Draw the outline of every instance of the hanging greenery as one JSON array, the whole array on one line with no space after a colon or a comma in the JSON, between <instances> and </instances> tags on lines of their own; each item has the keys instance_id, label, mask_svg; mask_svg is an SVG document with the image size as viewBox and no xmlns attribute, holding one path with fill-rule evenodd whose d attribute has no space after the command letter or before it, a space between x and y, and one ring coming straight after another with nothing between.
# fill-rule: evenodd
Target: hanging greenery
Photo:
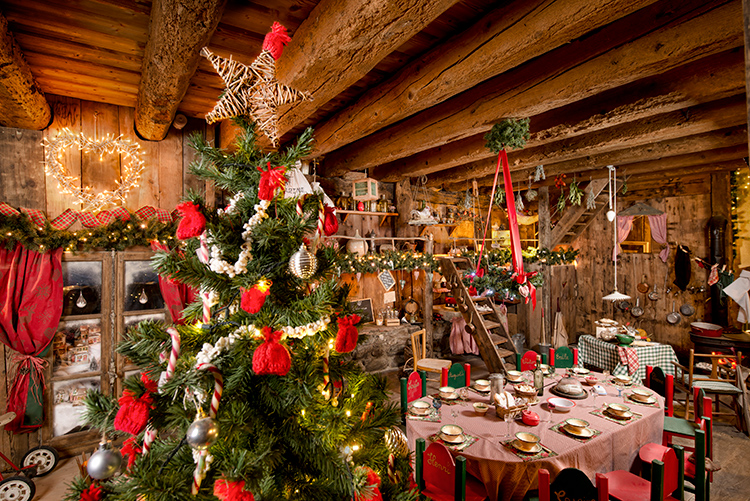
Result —
<instances>
[{"instance_id":1,"label":"hanging greenery","mask_svg":"<svg viewBox=\"0 0 750 501\"><path fill-rule=\"evenodd\" d=\"M580 188L579 183L574 179L570 185L570 190L569 199L572 205L581 206L583 196L583 192Z\"/></svg>"},{"instance_id":2,"label":"hanging greenery","mask_svg":"<svg viewBox=\"0 0 750 501\"><path fill-rule=\"evenodd\" d=\"M135 246L149 246L151 241L156 240L171 247L176 243L175 234L177 223L163 223L154 218L142 220L131 212L128 220L115 219L110 225L93 228L85 228L77 231L59 230L52 227L48 221L43 228L37 227L27 215L0 215L0 233L3 239L2 245L7 249L11 249L18 243L31 250L40 251L61 248L69 252L86 252L96 250L122 250Z\"/></svg>"},{"instance_id":3,"label":"hanging greenery","mask_svg":"<svg viewBox=\"0 0 750 501\"><path fill-rule=\"evenodd\" d=\"M338 273L377 273L383 270L404 270L427 269L433 272L438 270L439 264L432 254L414 252L412 251L384 251L380 253L361 256L351 253L342 254L340 260L337 264Z\"/></svg>"},{"instance_id":4,"label":"hanging greenery","mask_svg":"<svg viewBox=\"0 0 750 501\"><path fill-rule=\"evenodd\" d=\"M483 137L487 141L486 147L496 154L502 150L507 148L514 149L523 148L530 136L529 131L530 118L524 118L522 119L506 119L494 125L489 133Z\"/></svg>"},{"instance_id":5,"label":"hanging greenery","mask_svg":"<svg viewBox=\"0 0 750 501\"><path fill-rule=\"evenodd\" d=\"M522 251L522 256L524 263L528 264L539 263L550 265L570 264L574 262L578 254L577 249L555 251L544 248L540 249L530 247ZM484 253L482 260L483 263L500 266L507 266L511 264L512 256L510 248L502 248L489 250ZM473 251L469 251L460 255L467 258L474 263L479 255Z\"/></svg>"}]
</instances>

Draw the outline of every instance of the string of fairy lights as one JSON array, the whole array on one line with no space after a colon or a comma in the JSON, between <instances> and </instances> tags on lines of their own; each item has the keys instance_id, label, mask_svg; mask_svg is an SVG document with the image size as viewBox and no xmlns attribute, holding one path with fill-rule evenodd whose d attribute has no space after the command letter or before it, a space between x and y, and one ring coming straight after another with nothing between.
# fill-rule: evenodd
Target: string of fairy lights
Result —
<instances>
[{"instance_id":1,"label":"string of fairy lights","mask_svg":"<svg viewBox=\"0 0 750 501\"><path fill-rule=\"evenodd\" d=\"M65 127L51 139L45 138L42 143L45 148L45 172L57 181L57 188L63 193L73 196L83 206L83 210L96 212L119 203L124 203L130 191L138 186L144 169L145 163L140 154L140 145L124 139L120 136L114 137L108 134L102 139L93 139L81 133L76 133ZM64 154L71 148L76 148L85 153L96 153L102 161L105 155L119 154L123 160L121 178L117 181L115 189L103 191L96 193L91 186L83 186L78 177L71 175L62 162Z\"/></svg>"}]
</instances>

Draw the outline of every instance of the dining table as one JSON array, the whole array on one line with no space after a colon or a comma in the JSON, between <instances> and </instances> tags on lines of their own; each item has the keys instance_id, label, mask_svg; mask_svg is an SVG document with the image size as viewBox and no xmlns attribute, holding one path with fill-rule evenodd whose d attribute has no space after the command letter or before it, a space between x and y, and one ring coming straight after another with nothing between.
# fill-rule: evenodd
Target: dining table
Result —
<instances>
[{"instance_id":1,"label":"dining table","mask_svg":"<svg viewBox=\"0 0 750 501\"><path fill-rule=\"evenodd\" d=\"M640 340L636 340L627 346L588 335L579 336L578 343L579 362L603 370L608 370L614 375L629 375L644 381L647 366L660 367L665 373L674 375L674 363L679 362L672 345Z\"/></svg>"},{"instance_id":2,"label":"dining table","mask_svg":"<svg viewBox=\"0 0 750 501\"><path fill-rule=\"evenodd\" d=\"M569 369L557 369L546 375L544 393L527 401L528 410L538 415L541 421L535 425L524 424L520 413L507 423L497 414L488 392L475 390L474 385L457 390L450 398L442 398L438 392L419 399L431 405L430 412L424 415L416 415L409 411L406 417L407 440L411 451L416 451L416 439L423 438L428 443L438 441L446 445L452 454L465 457L468 472L484 484L490 500L521 501L528 490L536 488L539 468L547 469L553 478L564 468L572 467L580 469L594 481L595 474L619 470L639 472L638 451L644 444L662 442L664 407L663 398L654 393L646 403L633 400L632 389L644 388L634 381L629 385L621 384L608 374L589 372L589 379L596 377L599 391L607 394L595 395L594 387L585 383L583 375L578 376ZM556 385L564 377L580 377L584 393L577 399L565 398L576 405L564 413L559 406L550 408L547 400L558 395ZM515 445L515 433L530 432L540 438L540 451L535 453L520 451ZM589 423L587 438L573 435L565 423L568 418L582 419ZM463 432L460 443L450 443L443 439L440 430L447 424L460 426ZM607 406L614 403L625 404L629 410L629 418L616 417L607 412ZM476 401L489 404L489 410L484 414L477 413L473 405ZM514 393L514 385L506 382L504 390ZM524 380L531 381L531 373L524 373Z\"/></svg>"}]
</instances>

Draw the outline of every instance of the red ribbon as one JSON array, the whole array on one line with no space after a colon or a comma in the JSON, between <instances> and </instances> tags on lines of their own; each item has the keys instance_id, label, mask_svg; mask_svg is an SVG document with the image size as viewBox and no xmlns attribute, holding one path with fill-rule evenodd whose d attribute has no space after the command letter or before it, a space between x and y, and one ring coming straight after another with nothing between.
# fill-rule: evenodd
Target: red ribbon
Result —
<instances>
[{"instance_id":1,"label":"red ribbon","mask_svg":"<svg viewBox=\"0 0 750 501\"><path fill-rule=\"evenodd\" d=\"M24 355L16 352L12 361L17 364L12 386L9 395L9 401L13 401L20 397L20 393L28 391L28 385L22 389L22 382L25 378L25 376L32 377L39 381L42 387L42 391L46 390L45 371L47 361L33 355ZM37 399L36 393L34 393L36 403L42 405L41 400Z\"/></svg>"},{"instance_id":2,"label":"red ribbon","mask_svg":"<svg viewBox=\"0 0 750 501\"><path fill-rule=\"evenodd\" d=\"M493 185L490 200L490 208L488 212L487 222L485 226L481 250L477 265L477 273L479 273L482 256L485 246L486 234L490 225L492 204L497 184L498 177L501 165L503 170L503 179L506 196L506 202L509 224L512 258L512 263L516 282L523 287L528 288L528 293L522 293L526 299L526 304L531 299L534 310L536 306L536 289L529 279L534 276L537 272L526 273L524 272L520 240L520 233L518 227L514 195L512 185L512 180L506 151L503 148L499 153Z\"/></svg>"}]
</instances>

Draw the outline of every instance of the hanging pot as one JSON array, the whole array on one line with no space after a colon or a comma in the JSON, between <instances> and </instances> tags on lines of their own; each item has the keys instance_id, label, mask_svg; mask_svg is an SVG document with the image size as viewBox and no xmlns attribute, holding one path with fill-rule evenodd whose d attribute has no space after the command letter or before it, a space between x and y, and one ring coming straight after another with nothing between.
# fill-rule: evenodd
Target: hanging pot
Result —
<instances>
[{"instance_id":1,"label":"hanging pot","mask_svg":"<svg viewBox=\"0 0 750 501\"><path fill-rule=\"evenodd\" d=\"M632 308L630 312L633 317L637 318L643 315L644 311L642 307L640 307L639 297L636 301L636 306Z\"/></svg>"},{"instance_id":2,"label":"hanging pot","mask_svg":"<svg viewBox=\"0 0 750 501\"><path fill-rule=\"evenodd\" d=\"M652 291L648 293L648 298L653 301L656 301L660 299L660 295L658 294L656 284L654 284L654 287Z\"/></svg>"},{"instance_id":3,"label":"hanging pot","mask_svg":"<svg viewBox=\"0 0 750 501\"><path fill-rule=\"evenodd\" d=\"M679 322L681 318L680 314L675 311L675 301L673 301L673 307L672 312L667 315L667 322L670 324L675 324Z\"/></svg>"},{"instance_id":4,"label":"hanging pot","mask_svg":"<svg viewBox=\"0 0 750 501\"><path fill-rule=\"evenodd\" d=\"M691 304L687 303L685 303L681 305L680 309L680 313L684 316L688 317L692 316L695 312L695 308Z\"/></svg>"},{"instance_id":5,"label":"hanging pot","mask_svg":"<svg viewBox=\"0 0 750 501\"><path fill-rule=\"evenodd\" d=\"M625 311L629 310L631 305L629 301L625 300L624 300L617 302L617 306L621 311Z\"/></svg>"},{"instance_id":6,"label":"hanging pot","mask_svg":"<svg viewBox=\"0 0 750 501\"><path fill-rule=\"evenodd\" d=\"M641 294L645 294L649 292L650 286L646 281L646 275L643 275L643 277L642 282L637 285L637 289Z\"/></svg>"},{"instance_id":7,"label":"hanging pot","mask_svg":"<svg viewBox=\"0 0 750 501\"><path fill-rule=\"evenodd\" d=\"M636 301L636 306L632 308L631 313L632 316L637 318L638 317L642 316L644 312L643 308L640 307L640 298L638 297Z\"/></svg>"}]
</instances>

